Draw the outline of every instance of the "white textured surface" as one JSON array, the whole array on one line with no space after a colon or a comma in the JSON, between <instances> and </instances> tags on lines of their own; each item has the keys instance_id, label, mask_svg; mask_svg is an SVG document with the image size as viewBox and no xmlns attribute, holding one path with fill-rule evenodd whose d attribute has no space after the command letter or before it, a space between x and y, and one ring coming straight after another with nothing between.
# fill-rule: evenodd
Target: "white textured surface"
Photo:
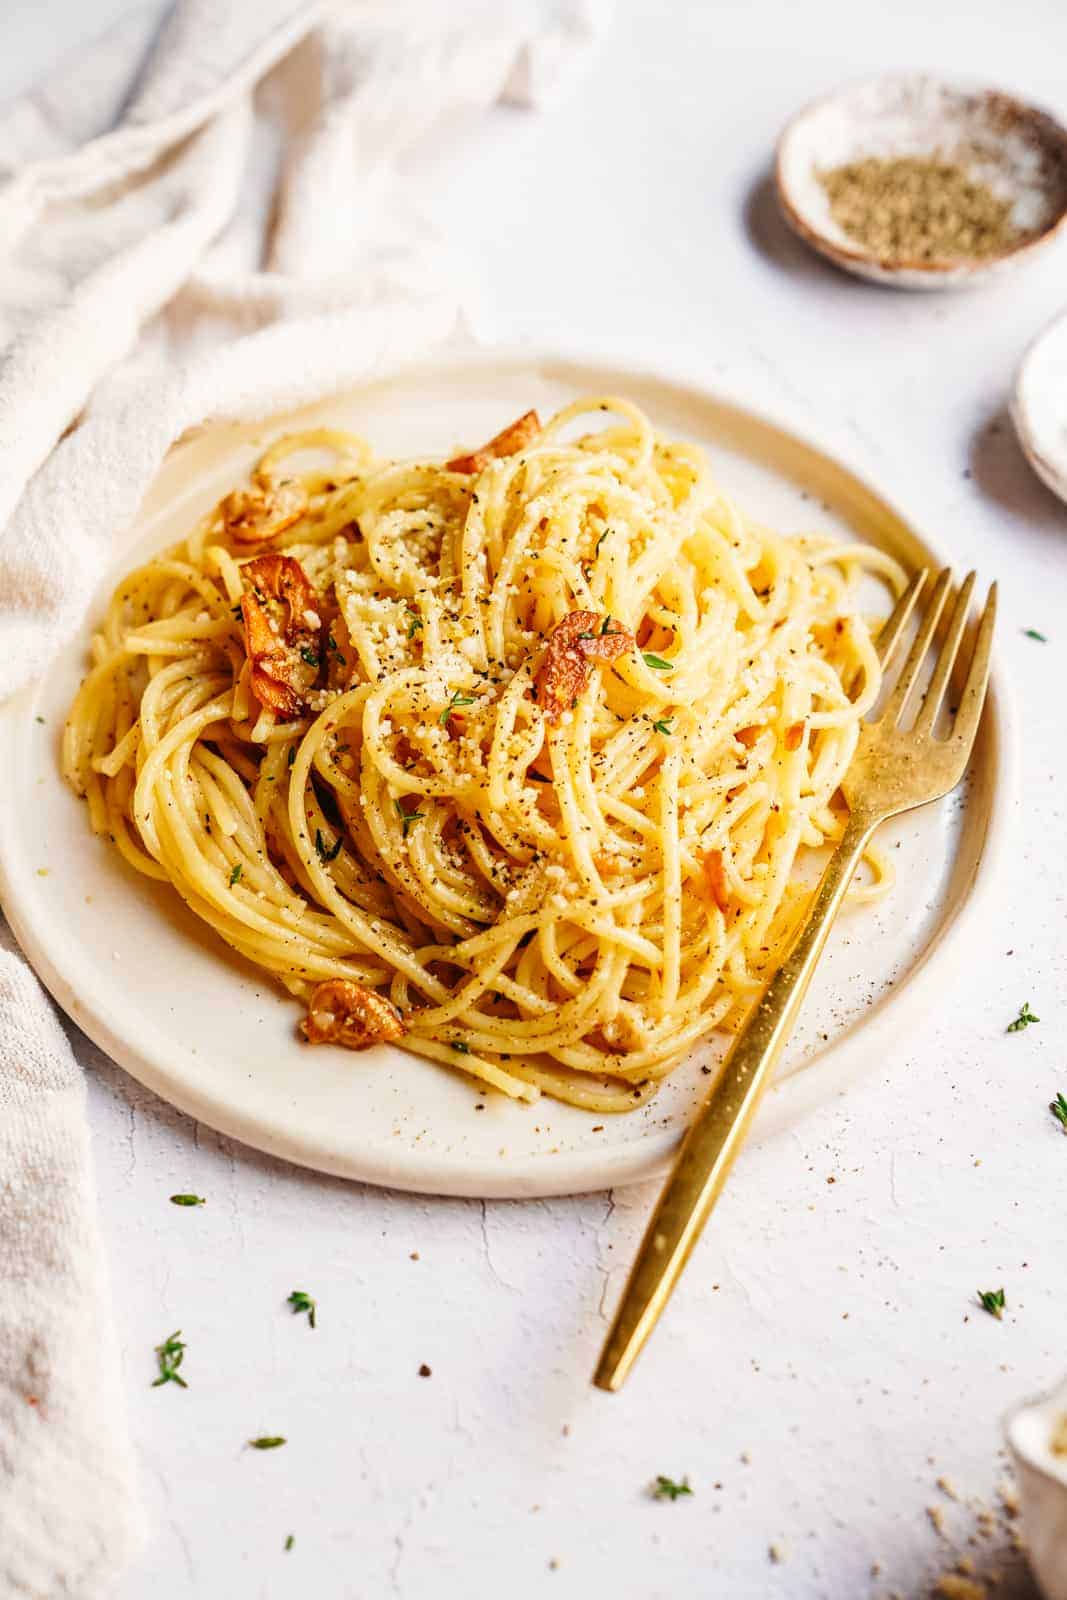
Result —
<instances>
[{"instance_id":1,"label":"white textured surface","mask_svg":"<svg viewBox=\"0 0 1067 1600\"><path fill-rule=\"evenodd\" d=\"M1027 341L1067 297L1064 246L1004 282L951 300L906 298L843 278L783 231L764 181L775 135L797 105L845 78L888 66L928 65L997 80L1064 113L1062 63L1067 23L1057 0L1020 4L1009 19L997 0L933 11L913 0L859 16L841 0L692 7L621 3L596 74L539 130L516 128L508 149L472 159L460 224L495 292L501 332L656 340L706 362L708 380L784 391L851 436L874 477L924 511L932 531L1004 581L1003 656L1022 710L1027 805L1020 819L1016 880L981 966L932 1013L925 1037L839 1105L743 1160L665 1323L622 1397L595 1394L586 1381L651 1195L647 1191L533 1204L425 1201L316 1178L229 1146L161 1106L85 1048L99 1177L129 1397L157 1537L116 1600L277 1597L575 1596L851 1597L921 1593L949 1556L925 1514L939 1473L988 1502L1004 1466L997 1418L1021 1395L1051 1387L1064 1363L1062 1202L1067 1146L1045 1104L1065 1089L1063 683L1067 653L1067 513L1029 473L1003 411L1012 372ZM0 22L0 88L14 89L123 6L18 0ZM150 1390L153 1345L180 1326L191 1388ZM970 1552L980 1567L1005 1570L998 1597L1034 1593L998 1535ZM653 1504L642 1491L655 1472L691 1475L693 1499ZM313 1333L282 1304L294 1286L318 1295L320 1325ZM1005 1285L1009 1306L1002 1325L972 1308L974 1288ZM1028 997L1042 1024L1008 1037L1003 1027ZM291 1442L274 1453L241 1450L247 1437L277 1430ZM948 1530L974 1531L974 1511L943 1500ZM181 1211L166 1201L178 1188L208 1195L207 1207Z\"/></svg>"}]
</instances>

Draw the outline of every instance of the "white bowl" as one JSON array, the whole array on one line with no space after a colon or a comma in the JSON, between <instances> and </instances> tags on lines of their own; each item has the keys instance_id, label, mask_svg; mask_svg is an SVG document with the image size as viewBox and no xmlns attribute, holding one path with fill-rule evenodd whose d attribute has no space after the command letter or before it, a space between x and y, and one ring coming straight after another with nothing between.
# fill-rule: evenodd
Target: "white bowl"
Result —
<instances>
[{"instance_id":1,"label":"white bowl","mask_svg":"<svg viewBox=\"0 0 1067 1600\"><path fill-rule=\"evenodd\" d=\"M1027 350L1016 377L1011 406L1012 418L1023 450L1036 473L1056 495L1067 502L1067 312L1062 314L1040 334Z\"/></svg>"},{"instance_id":2,"label":"white bowl","mask_svg":"<svg viewBox=\"0 0 1067 1600\"><path fill-rule=\"evenodd\" d=\"M911 289L963 287L1029 258L1058 232L1067 219L1067 130L1049 114L993 89L953 85L922 73L868 79L807 106L785 129L777 150L776 187L785 220L808 244L843 269L875 281ZM888 259L865 248L835 222L819 174L844 164L871 157L884 159L934 154L956 162L1012 205L1011 221L1028 236L993 256L970 259Z\"/></svg>"},{"instance_id":3,"label":"white bowl","mask_svg":"<svg viewBox=\"0 0 1067 1600\"><path fill-rule=\"evenodd\" d=\"M1031 1566L1046 1600L1067 1600L1067 1454L1054 1454L1052 1447L1054 1432L1061 1419L1067 1418L1067 1379L1054 1392L1036 1403L1027 1403L1009 1415L1005 1423L1005 1433L1014 1457L1019 1486L1021 1512Z\"/></svg>"}]
</instances>

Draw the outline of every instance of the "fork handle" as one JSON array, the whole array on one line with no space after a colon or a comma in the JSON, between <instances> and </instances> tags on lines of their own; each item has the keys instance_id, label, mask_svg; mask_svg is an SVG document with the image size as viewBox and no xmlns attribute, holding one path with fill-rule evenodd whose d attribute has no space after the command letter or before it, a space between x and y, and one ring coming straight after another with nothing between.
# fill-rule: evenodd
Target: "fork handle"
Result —
<instances>
[{"instance_id":1,"label":"fork handle","mask_svg":"<svg viewBox=\"0 0 1067 1600\"><path fill-rule=\"evenodd\" d=\"M595 1385L611 1392L621 1387L666 1304L726 1180L749 1129L767 1081L793 1027L834 918L878 819L852 812L842 838L823 873L810 910L787 955L753 1009L726 1056L720 1076L689 1128L649 1223L594 1376Z\"/></svg>"}]
</instances>

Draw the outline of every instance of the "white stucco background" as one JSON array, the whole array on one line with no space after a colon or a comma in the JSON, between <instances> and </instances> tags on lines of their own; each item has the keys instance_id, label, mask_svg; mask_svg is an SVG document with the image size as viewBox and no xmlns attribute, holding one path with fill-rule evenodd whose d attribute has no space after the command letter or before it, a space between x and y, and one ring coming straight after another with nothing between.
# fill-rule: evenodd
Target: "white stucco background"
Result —
<instances>
[{"instance_id":1,"label":"white stucco background","mask_svg":"<svg viewBox=\"0 0 1067 1600\"><path fill-rule=\"evenodd\" d=\"M1067 240L1019 274L962 296L909 297L844 279L784 233L766 188L774 137L795 107L843 79L881 69L927 66L994 81L1067 113L1067 14L1055 0L773 4L622 0L591 75L545 119L499 114L500 141L473 148L463 195L439 198L480 260L500 335L557 342L569 335L680 352L720 388L761 383L852 441L852 455L891 494L899 492L940 540L1003 584L1002 659L1021 719L1023 789L1010 879L979 963L932 1007L924 1027L844 1099L742 1160L670 1312L624 1394L607 1398L587 1381L652 1196L647 1189L533 1204L425 1200L316 1177L237 1147L168 1109L84 1044L100 1193L131 1414L154 1536L117 1600L492 1596L749 1597L920 1597L962 1551L1008 1600L1035 1595L1004 1519L983 1520L1005 1470L999 1418L1067 1370L1067 1145L1046 1104L1067 1082L1067 965L1064 960L1067 511L1029 474L1004 411L1014 368L1027 342L1067 301ZM0 94L13 92L127 8L123 0L7 0L0 14ZM154 1344L181 1328L189 1390L151 1389ZM659 1472L691 1478L692 1498L654 1503L646 1485ZM1000 1324L975 1307L974 1290L1004 1284L1009 1308ZM318 1297L317 1330L283 1306L294 1286ZM1009 1036L1004 1027L1028 998L1041 1024ZM285 1434L286 1448L257 1454L242 1444L258 1433ZM168 1204L176 1189L209 1197L196 1211ZM944 1508L941 1535L925 1508Z\"/></svg>"}]
</instances>

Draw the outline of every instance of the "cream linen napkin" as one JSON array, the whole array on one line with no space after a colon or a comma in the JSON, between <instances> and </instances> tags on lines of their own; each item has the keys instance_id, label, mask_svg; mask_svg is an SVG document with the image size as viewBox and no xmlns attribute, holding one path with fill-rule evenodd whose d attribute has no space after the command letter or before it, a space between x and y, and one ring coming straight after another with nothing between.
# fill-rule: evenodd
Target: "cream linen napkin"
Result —
<instances>
[{"instance_id":1,"label":"cream linen napkin","mask_svg":"<svg viewBox=\"0 0 1067 1600\"><path fill-rule=\"evenodd\" d=\"M0 698L29 681L75 624L170 443L205 417L257 417L345 386L450 334L465 298L452 250L418 221L419 159L431 149L439 171L442 145L498 101L535 106L581 55L593 29L588 0L355 0L327 6L284 0L180 0L157 31L152 17L135 16L52 82L0 114L0 660ZM141 1534L95 1220L81 1076L55 1015L19 955L0 949L0 1597L96 1596L111 1583ZM469 200L456 173L457 217Z\"/></svg>"}]
</instances>

